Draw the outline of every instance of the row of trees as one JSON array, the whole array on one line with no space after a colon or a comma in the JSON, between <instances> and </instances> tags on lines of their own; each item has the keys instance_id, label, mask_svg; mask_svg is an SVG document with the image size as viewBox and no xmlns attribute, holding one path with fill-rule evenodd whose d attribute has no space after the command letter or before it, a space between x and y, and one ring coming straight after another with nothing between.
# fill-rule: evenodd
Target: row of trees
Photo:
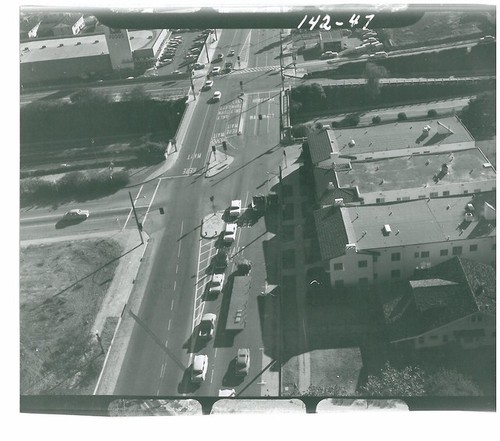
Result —
<instances>
[{"instance_id":1,"label":"row of trees","mask_svg":"<svg viewBox=\"0 0 500 441\"><path fill-rule=\"evenodd\" d=\"M100 172L94 171L86 173L75 171L66 174L54 182L39 178L30 178L22 180L20 186L20 198L22 202L31 203L38 203L56 200L58 201L66 199L82 200L86 200L114 193L115 192L129 183L129 176L127 172L123 171L119 171L114 173L108 172Z\"/></svg>"},{"instance_id":2,"label":"row of trees","mask_svg":"<svg viewBox=\"0 0 500 441\"><path fill-rule=\"evenodd\" d=\"M132 134L137 135L154 132L165 132L165 138L170 138L174 136L184 111L186 98L174 100L155 100L147 94L142 86L138 86L122 96L120 101L115 102L108 96L90 89L83 89L71 94L69 102L39 100L22 107L20 114L21 149L27 148L24 143L37 143L51 141L83 138L88 140L89 138Z\"/></svg>"},{"instance_id":3,"label":"row of trees","mask_svg":"<svg viewBox=\"0 0 500 441\"><path fill-rule=\"evenodd\" d=\"M457 371L442 368L432 373L428 373L419 367L409 366L398 369L387 362L378 375L370 375L364 385L360 387L356 395L374 397L415 397L419 396L450 397L467 397L484 395L481 389L469 378ZM313 385L302 395L311 396L348 396L347 392L337 385L325 386L317 386Z\"/></svg>"}]
</instances>

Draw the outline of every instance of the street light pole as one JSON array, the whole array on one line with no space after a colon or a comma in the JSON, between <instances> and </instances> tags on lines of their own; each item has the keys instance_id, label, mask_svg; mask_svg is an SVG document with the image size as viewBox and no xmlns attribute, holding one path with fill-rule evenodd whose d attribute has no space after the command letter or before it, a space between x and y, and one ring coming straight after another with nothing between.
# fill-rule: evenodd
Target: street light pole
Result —
<instances>
[{"instance_id":1,"label":"street light pole","mask_svg":"<svg viewBox=\"0 0 500 441\"><path fill-rule=\"evenodd\" d=\"M144 242L142 234L142 226L138 219L135 207L131 193L129 191L129 195L132 206L133 211L136 222L137 228L140 236L141 242L141 244L144 244Z\"/></svg>"},{"instance_id":2,"label":"street light pole","mask_svg":"<svg viewBox=\"0 0 500 441\"><path fill-rule=\"evenodd\" d=\"M192 92L193 92L193 97L195 101L196 99L194 85L192 74L192 67L191 69L192 64L188 64L188 66L187 67L190 79Z\"/></svg>"}]
</instances>

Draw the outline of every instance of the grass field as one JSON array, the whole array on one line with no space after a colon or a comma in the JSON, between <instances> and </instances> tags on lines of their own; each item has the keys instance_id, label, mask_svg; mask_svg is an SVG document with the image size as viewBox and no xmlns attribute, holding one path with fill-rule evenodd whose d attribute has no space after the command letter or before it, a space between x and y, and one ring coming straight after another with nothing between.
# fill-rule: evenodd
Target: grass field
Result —
<instances>
[{"instance_id":1,"label":"grass field","mask_svg":"<svg viewBox=\"0 0 500 441\"><path fill-rule=\"evenodd\" d=\"M24 247L20 251L20 370L21 394L66 394L90 394L104 358L91 328L104 296L113 278L122 247L115 241L98 239L67 242ZM109 336L103 335L102 339L109 342Z\"/></svg>"}]
</instances>

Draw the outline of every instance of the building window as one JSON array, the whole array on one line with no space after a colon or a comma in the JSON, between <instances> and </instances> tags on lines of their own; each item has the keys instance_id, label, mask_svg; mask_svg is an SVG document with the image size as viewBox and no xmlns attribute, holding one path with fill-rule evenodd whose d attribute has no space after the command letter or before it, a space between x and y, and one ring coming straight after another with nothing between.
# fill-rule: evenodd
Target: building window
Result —
<instances>
[{"instance_id":1,"label":"building window","mask_svg":"<svg viewBox=\"0 0 500 441\"><path fill-rule=\"evenodd\" d=\"M391 261L400 261L401 259L401 253L397 252L396 253L392 253L391 256Z\"/></svg>"},{"instance_id":2,"label":"building window","mask_svg":"<svg viewBox=\"0 0 500 441\"><path fill-rule=\"evenodd\" d=\"M418 342L421 344L425 342L425 337L421 336L423 337L419 337Z\"/></svg>"},{"instance_id":3,"label":"building window","mask_svg":"<svg viewBox=\"0 0 500 441\"><path fill-rule=\"evenodd\" d=\"M344 286L344 281L342 280L336 280L335 283L335 287L338 288L343 288Z\"/></svg>"},{"instance_id":4,"label":"building window","mask_svg":"<svg viewBox=\"0 0 500 441\"><path fill-rule=\"evenodd\" d=\"M374 280L378 278L378 274L376 272L375 274L374 272L373 277Z\"/></svg>"},{"instance_id":5,"label":"building window","mask_svg":"<svg viewBox=\"0 0 500 441\"><path fill-rule=\"evenodd\" d=\"M457 247L453 247L452 252L453 255L461 255L462 253L462 246L455 246Z\"/></svg>"},{"instance_id":6,"label":"building window","mask_svg":"<svg viewBox=\"0 0 500 441\"><path fill-rule=\"evenodd\" d=\"M359 283L359 285L365 286L368 285L368 279L367 277L363 277L358 279Z\"/></svg>"},{"instance_id":7,"label":"building window","mask_svg":"<svg viewBox=\"0 0 500 441\"><path fill-rule=\"evenodd\" d=\"M443 196L449 196L450 195L450 191L443 191Z\"/></svg>"},{"instance_id":8,"label":"building window","mask_svg":"<svg viewBox=\"0 0 500 441\"><path fill-rule=\"evenodd\" d=\"M398 269L396 270L391 270L391 278L400 278L400 270Z\"/></svg>"},{"instance_id":9,"label":"building window","mask_svg":"<svg viewBox=\"0 0 500 441\"><path fill-rule=\"evenodd\" d=\"M477 244L473 244L471 245L470 246L470 252L474 252L478 250L478 246Z\"/></svg>"},{"instance_id":10,"label":"building window","mask_svg":"<svg viewBox=\"0 0 500 441\"><path fill-rule=\"evenodd\" d=\"M472 316L471 318L471 322L474 323L476 320L476 316Z\"/></svg>"},{"instance_id":11,"label":"building window","mask_svg":"<svg viewBox=\"0 0 500 441\"><path fill-rule=\"evenodd\" d=\"M367 266L367 260L360 260L362 261L358 261L358 267L361 268L366 268Z\"/></svg>"},{"instance_id":12,"label":"building window","mask_svg":"<svg viewBox=\"0 0 500 441\"><path fill-rule=\"evenodd\" d=\"M334 268L333 266L334 271L342 271L343 269L343 263L334 263Z\"/></svg>"},{"instance_id":13,"label":"building window","mask_svg":"<svg viewBox=\"0 0 500 441\"><path fill-rule=\"evenodd\" d=\"M419 252L415 252L414 255L415 258L418 258L419 256Z\"/></svg>"},{"instance_id":14,"label":"building window","mask_svg":"<svg viewBox=\"0 0 500 441\"><path fill-rule=\"evenodd\" d=\"M398 197L397 200L398 202L401 201L401 197Z\"/></svg>"},{"instance_id":15,"label":"building window","mask_svg":"<svg viewBox=\"0 0 500 441\"><path fill-rule=\"evenodd\" d=\"M481 189L476 189L475 188L474 193L480 193L481 191Z\"/></svg>"},{"instance_id":16,"label":"building window","mask_svg":"<svg viewBox=\"0 0 500 441\"><path fill-rule=\"evenodd\" d=\"M464 190L464 194L468 194L468 190Z\"/></svg>"},{"instance_id":17,"label":"building window","mask_svg":"<svg viewBox=\"0 0 500 441\"><path fill-rule=\"evenodd\" d=\"M440 256L447 256L448 254L448 249L444 249L440 250Z\"/></svg>"},{"instance_id":18,"label":"building window","mask_svg":"<svg viewBox=\"0 0 500 441\"><path fill-rule=\"evenodd\" d=\"M374 255L373 257L373 261L374 263L377 262L378 258L378 256Z\"/></svg>"},{"instance_id":19,"label":"building window","mask_svg":"<svg viewBox=\"0 0 500 441\"><path fill-rule=\"evenodd\" d=\"M422 251L421 254L421 258L428 258L430 256L430 252L428 251Z\"/></svg>"},{"instance_id":20,"label":"building window","mask_svg":"<svg viewBox=\"0 0 500 441\"><path fill-rule=\"evenodd\" d=\"M482 321L482 316L477 316L477 321L480 322Z\"/></svg>"},{"instance_id":21,"label":"building window","mask_svg":"<svg viewBox=\"0 0 500 441\"><path fill-rule=\"evenodd\" d=\"M409 201L410 199L410 197L408 196L406 196L401 199L404 201Z\"/></svg>"},{"instance_id":22,"label":"building window","mask_svg":"<svg viewBox=\"0 0 500 441\"><path fill-rule=\"evenodd\" d=\"M432 198L438 197L438 192L431 192L430 195L431 199Z\"/></svg>"},{"instance_id":23,"label":"building window","mask_svg":"<svg viewBox=\"0 0 500 441\"><path fill-rule=\"evenodd\" d=\"M385 198L376 198L376 203L383 203L385 202Z\"/></svg>"},{"instance_id":24,"label":"building window","mask_svg":"<svg viewBox=\"0 0 500 441\"><path fill-rule=\"evenodd\" d=\"M424 195L420 195L419 194L418 199L426 199L426 196Z\"/></svg>"},{"instance_id":25,"label":"building window","mask_svg":"<svg viewBox=\"0 0 500 441\"><path fill-rule=\"evenodd\" d=\"M448 335L443 335L442 338L443 343L447 343L448 341Z\"/></svg>"},{"instance_id":26,"label":"building window","mask_svg":"<svg viewBox=\"0 0 500 441\"><path fill-rule=\"evenodd\" d=\"M433 335L429 337L431 338L429 339L433 340L437 340L439 337L440 336Z\"/></svg>"}]
</instances>

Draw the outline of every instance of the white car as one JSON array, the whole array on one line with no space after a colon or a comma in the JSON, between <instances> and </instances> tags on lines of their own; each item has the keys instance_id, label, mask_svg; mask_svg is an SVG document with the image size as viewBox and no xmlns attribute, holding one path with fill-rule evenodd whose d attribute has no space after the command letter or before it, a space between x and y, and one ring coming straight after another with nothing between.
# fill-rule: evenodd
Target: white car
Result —
<instances>
[{"instance_id":1,"label":"white car","mask_svg":"<svg viewBox=\"0 0 500 441\"><path fill-rule=\"evenodd\" d=\"M237 228L237 224L235 223L227 223L223 235L223 241L228 244L232 243L235 239Z\"/></svg>"},{"instance_id":2,"label":"white car","mask_svg":"<svg viewBox=\"0 0 500 441\"><path fill-rule=\"evenodd\" d=\"M222 272L222 274L215 274L213 275L210 283L209 292L211 294L219 294L222 290L222 289L224 282L225 276Z\"/></svg>"},{"instance_id":3,"label":"white car","mask_svg":"<svg viewBox=\"0 0 500 441\"><path fill-rule=\"evenodd\" d=\"M221 93L220 91L216 91L215 93L214 91L213 100L216 101L220 101L221 97Z\"/></svg>"},{"instance_id":4,"label":"white car","mask_svg":"<svg viewBox=\"0 0 500 441\"><path fill-rule=\"evenodd\" d=\"M211 72L212 75L218 75L220 73L221 69L220 67L214 67Z\"/></svg>"},{"instance_id":5,"label":"white car","mask_svg":"<svg viewBox=\"0 0 500 441\"><path fill-rule=\"evenodd\" d=\"M241 208L242 204L241 200L232 200L229 209L229 215L232 217L239 217L241 214Z\"/></svg>"},{"instance_id":6,"label":"white car","mask_svg":"<svg viewBox=\"0 0 500 441\"><path fill-rule=\"evenodd\" d=\"M235 376L244 376L248 374L250 365L250 350L246 348L242 349L238 349L235 365Z\"/></svg>"},{"instance_id":7,"label":"white car","mask_svg":"<svg viewBox=\"0 0 500 441\"><path fill-rule=\"evenodd\" d=\"M208 355L196 355L193 361L191 375L191 381L194 383L202 383L205 379L208 368Z\"/></svg>"},{"instance_id":8,"label":"white car","mask_svg":"<svg viewBox=\"0 0 500 441\"><path fill-rule=\"evenodd\" d=\"M199 327L199 332L198 334L200 338L209 339L213 337L215 328L216 315L212 313L205 313L202 318Z\"/></svg>"},{"instance_id":9,"label":"white car","mask_svg":"<svg viewBox=\"0 0 500 441\"><path fill-rule=\"evenodd\" d=\"M207 90L211 89L214 83L212 80L207 80L204 85L203 88L203 90Z\"/></svg>"},{"instance_id":10,"label":"white car","mask_svg":"<svg viewBox=\"0 0 500 441\"><path fill-rule=\"evenodd\" d=\"M64 214L63 219L67 220L80 219L87 219L91 213L87 210L75 209L72 209Z\"/></svg>"}]
</instances>

